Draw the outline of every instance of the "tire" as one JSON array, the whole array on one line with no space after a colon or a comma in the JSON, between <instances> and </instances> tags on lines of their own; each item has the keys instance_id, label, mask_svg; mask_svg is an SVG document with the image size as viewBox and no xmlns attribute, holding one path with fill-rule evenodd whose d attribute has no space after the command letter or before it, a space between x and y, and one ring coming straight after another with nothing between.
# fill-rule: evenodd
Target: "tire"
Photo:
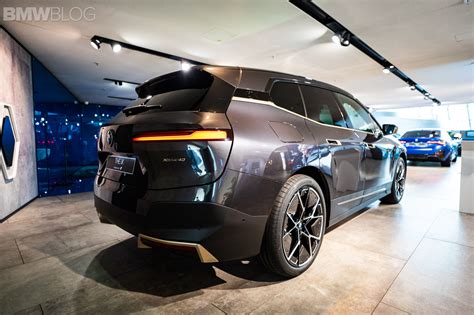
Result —
<instances>
[{"instance_id":1,"label":"tire","mask_svg":"<svg viewBox=\"0 0 474 315\"><path fill-rule=\"evenodd\" d=\"M405 186L407 169L405 160L403 158L399 158L396 163L395 173L391 187L391 191L390 194L380 199L381 202L387 204L398 204L401 200L403 196Z\"/></svg>"},{"instance_id":2,"label":"tire","mask_svg":"<svg viewBox=\"0 0 474 315\"><path fill-rule=\"evenodd\" d=\"M454 157L452 160L452 162L456 162L457 160L458 154L458 150L456 149L457 150L453 150L451 153L451 155L455 156Z\"/></svg>"},{"instance_id":3,"label":"tire","mask_svg":"<svg viewBox=\"0 0 474 315\"><path fill-rule=\"evenodd\" d=\"M458 150L457 156L461 157L462 155L462 148L460 147L458 147L458 148L457 152Z\"/></svg>"},{"instance_id":4,"label":"tire","mask_svg":"<svg viewBox=\"0 0 474 315\"><path fill-rule=\"evenodd\" d=\"M441 166L446 167L450 167L451 165L451 159L450 158L446 159L447 160L441 162Z\"/></svg>"},{"instance_id":5,"label":"tire","mask_svg":"<svg viewBox=\"0 0 474 315\"><path fill-rule=\"evenodd\" d=\"M310 267L317 255L323 240L326 226L326 203L322 190L315 180L305 175L294 175L288 179L280 190L268 219L261 249L260 258L267 269L275 273L288 278L298 276Z\"/></svg>"}]
</instances>

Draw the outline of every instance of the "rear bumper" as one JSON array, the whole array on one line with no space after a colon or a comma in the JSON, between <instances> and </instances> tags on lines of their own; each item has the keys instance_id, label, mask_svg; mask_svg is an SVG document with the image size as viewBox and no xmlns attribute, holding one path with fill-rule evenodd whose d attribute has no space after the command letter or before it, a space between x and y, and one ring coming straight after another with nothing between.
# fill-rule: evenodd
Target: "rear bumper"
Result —
<instances>
[{"instance_id":1,"label":"rear bumper","mask_svg":"<svg viewBox=\"0 0 474 315\"><path fill-rule=\"evenodd\" d=\"M444 160L438 157L438 156L426 154L408 154L407 156L407 160L416 161L432 161L439 162Z\"/></svg>"},{"instance_id":2,"label":"rear bumper","mask_svg":"<svg viewBox=\"0 0 474 315\"><path fill-rule=\"evenodd\" d=\"M95 205L98 213L112 223L131 233L151 242L163 245L173 244L177 247L193 247L204 262L222 261L240 259L254 256L259 254L268 214L251 215L242 211L214 201L212 197L203 197L203 201L196 201L196 190L202 189L204 196L207 191L215 191L217 187L205 187L214 185L223 186L222 182L217 182L209 185L161 191L148 190L144 191L109 180L98 176L95 187ZM266 205L264 199L260 207L271 209L271 205ZM203 259L202 253L206 256L205 252L209 253L208 257L216 258Z\"/></svg>"},{"instance_id":3,"label":"rear bumper","mask_svg":"<svg viewBox=\"0 0 474 315\"><path fill-rule=\"evenodd\" d=\"M444 161L448 158L450 158L450 154L443 149L433 150L425 150L407 149L407 160L417 161L432 161L439 162Z\"/></svg>"}]
</instances>

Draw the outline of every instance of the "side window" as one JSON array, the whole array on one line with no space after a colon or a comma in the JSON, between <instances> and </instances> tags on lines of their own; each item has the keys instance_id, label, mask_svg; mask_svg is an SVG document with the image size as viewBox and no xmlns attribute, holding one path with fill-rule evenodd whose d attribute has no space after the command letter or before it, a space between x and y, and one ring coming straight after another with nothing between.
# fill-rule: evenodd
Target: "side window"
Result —
<instances>
[{"instance_id":1,"label":"side window","mask_svg":"<svg viewBox=\"0 0 474 315\"><path fill-rule=\"evenodd\" d=\"M352 99L341 94L335 93L341 105L343 110L346 114L347 120L348 125L353 128L359 130L367 132L374 132L379 129L376 124L372 119L369 114L362 106Z\"/></svg>"},{"instance_id":2,"label":"side window","mask_svg":"<svg viewBox=\"0 0 474 315\"><path fill-rule=\"evenodd\" d=\"M305 114L299 89L297 85L292 83L278 82L274 84L270 93L273 102L278 106L290 111L298 114L304 116Z\"/></svg>"},{"instance_id":3,"label":"side window","mask_svg":"<svg viewBox=\"0 0 474 315\"><path fill-rule=\"evenodd\" d=\"M343 127L347 127L347 126L343 117L333 93L327 90L310 86L302 85L300 86L306 106L307 117L311 119L325 124Z\"/></svg>"}]
</instances>

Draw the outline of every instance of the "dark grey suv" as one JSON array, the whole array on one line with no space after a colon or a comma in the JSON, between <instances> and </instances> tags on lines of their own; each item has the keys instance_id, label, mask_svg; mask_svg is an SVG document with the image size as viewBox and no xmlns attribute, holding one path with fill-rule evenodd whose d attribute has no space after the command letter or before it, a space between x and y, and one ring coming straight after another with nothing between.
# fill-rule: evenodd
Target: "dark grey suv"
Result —
<instances>
[{"instance_id":1,"label":"dark grey suv","mask_svg":"<svg viewBox=\"0 0 474 315\"><path fill-rule=\"evenodd\" d=\"M139 247L163 246L195 251L203 263L239 259L259 255L268 269L285 276L297 276L312 264L320 248L326 228L339 222L378 199L388 203L398 203L403 196L406 170L406 149L393 137L383 135L394 132L395 126L386 124L382 129L367 110L348 93L334 86L297 76L267 71L234 67L197 66L188 71L178 71L148 81L136 88L139 98L102 128L98 144L100 165L95 184L95 204L101 220L111 222L137 236Z\"/></svg>"}]
</instances>

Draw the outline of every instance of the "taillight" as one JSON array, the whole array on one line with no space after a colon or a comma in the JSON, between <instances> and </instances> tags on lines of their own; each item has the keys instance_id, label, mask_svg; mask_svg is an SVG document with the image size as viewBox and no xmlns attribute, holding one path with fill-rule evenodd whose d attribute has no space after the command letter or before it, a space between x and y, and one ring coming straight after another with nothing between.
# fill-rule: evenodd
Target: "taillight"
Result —
<instances>
[{"instance_id":1,"label":"taillight","mask_svg":"<svg viewBox=\"0 0 474 315\"><path fill-rule=\"evenodd\" d=\"M426 143L431 144L443 145L443 147L446 143L445 141L439 140L435 140L433 141L429 141Z\"/></svg>"},{"instance_id":2,"label":"taillight","mask_svg":"<svg viewBox=\"0 0 474 315\"><path fill-rule=\"evenodd\" d=\"M139 135L133 138L134 143L135 142L164 141L219 141L230 140L230 136L228 131L224 130L197 130L193 131L176 131L156 132Z\"/></svg>"}]
</instances>

